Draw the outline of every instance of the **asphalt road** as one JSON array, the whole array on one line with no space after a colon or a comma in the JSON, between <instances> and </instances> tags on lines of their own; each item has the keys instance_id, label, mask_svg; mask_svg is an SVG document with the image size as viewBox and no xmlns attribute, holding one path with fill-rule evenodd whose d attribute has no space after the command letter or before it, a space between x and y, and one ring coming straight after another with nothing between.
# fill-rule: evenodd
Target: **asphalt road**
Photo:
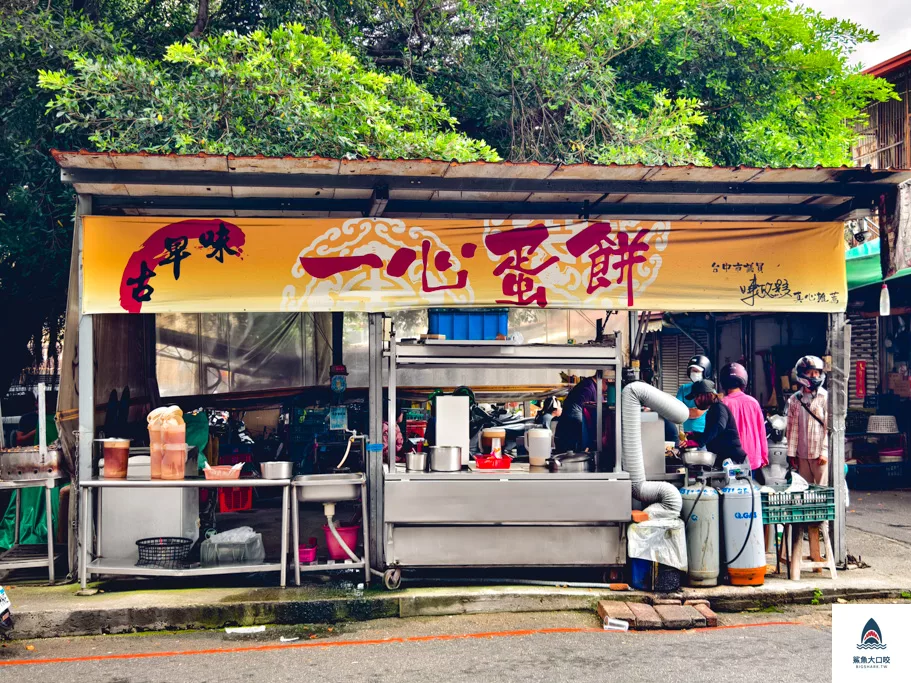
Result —
<instances>
[{"instance_id":1,"label":"asphalt road","mask_svg":"<svg viewBox=\"0 0 911 683\"><path fill-rule=\"evenodd\" d=\"M346 626L344 634L318 627L313 632L272 629L255 636L230 636L220 632L49 640L9 644L0 650L0 678L4 683L39 682L146 683L164 681L195 683L338 681L414 682L467 681L564 681L615 680L629 682L684 682L826 681L830 679L831 646L827 608L810 613L762 614L726 618L728 628L684 632L609 633L598 629L597 619L589 614L493 615L380 621ZM281 635L301 638L293 643L280 643Z\"/></svg>"},{"instance_id":2,"label":"asphalt road","mask_svg":"<svg viewBox=\"0 0 911 683\"><path fill-rule=\"evenodd\" d=\"M850 504L846 519L847 528L875 534L896 541L911 545L911 490L894 490L890 491L850 491Z\"/></svg>"}]
</instances>

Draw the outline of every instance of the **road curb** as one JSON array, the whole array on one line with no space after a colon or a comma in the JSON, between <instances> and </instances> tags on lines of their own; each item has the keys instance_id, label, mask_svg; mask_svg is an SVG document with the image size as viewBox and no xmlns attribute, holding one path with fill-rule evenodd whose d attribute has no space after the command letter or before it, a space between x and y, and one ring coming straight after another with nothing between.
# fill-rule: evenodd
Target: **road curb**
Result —
<instances>
[{"instance_id":1,"label":"road curb","mask_svg":"<svg viewBox=\"0 0 911 683\"><path fill-rule=\"evenodd\" d=\"M434 617L467 614L566 611L595 611L600 600L651 604L667 596L685 600L708 600L715 612L735 612L786 604L832 603L840 598L851 601L900 598L907 589L835 586L822 588L808 585L785 589L700 590L688 589L672 596L635 592L620 592L596 589L507 586L457 588L415 588L392 593L369 592L356 597L302 599L291 594L284 600L271 599L224 602L118 607L105 607L105 595L79 600L79 606L68 610L65 605L49 610L14 610L16 627L12 635L18 639L79 636L171 630L208 629L265 624L300 624L333 623L395 617Z\"/></svg>"}]
</instances>

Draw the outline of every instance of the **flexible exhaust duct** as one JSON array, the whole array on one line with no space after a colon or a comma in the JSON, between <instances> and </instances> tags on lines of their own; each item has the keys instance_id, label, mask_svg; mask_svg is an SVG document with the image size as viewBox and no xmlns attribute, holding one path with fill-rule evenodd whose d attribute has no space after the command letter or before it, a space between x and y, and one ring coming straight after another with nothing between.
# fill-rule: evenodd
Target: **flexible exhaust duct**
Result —
<instances>
[{"instance_id":1,"label":"flexible exhaust duct","mask_svg":"<svg viewBox=\"0 0 911 683\"><path fill-rule=\"evenodd\" d=\"M654 387L643 382L635 382L626 386L622 392L622 467L629 474L632 484L632 496L646 505L645 512L658 516L679 516L682 506L681 496L677 488L667 482L652 482L646 481L641 435L641 408L644 406L656 412L662 417L676 424L682 424L689 416L689 410L685 404Z\"/></svg>"}]
</instances>

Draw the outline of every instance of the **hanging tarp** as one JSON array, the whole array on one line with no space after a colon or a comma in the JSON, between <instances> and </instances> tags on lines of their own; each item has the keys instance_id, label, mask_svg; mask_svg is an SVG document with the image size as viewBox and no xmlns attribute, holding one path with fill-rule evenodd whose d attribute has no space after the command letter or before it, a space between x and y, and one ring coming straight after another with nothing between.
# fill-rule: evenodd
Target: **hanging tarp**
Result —
<instances>
[{"instance_id":1,"label":"hanging tarp","mask_svg":"<svg viewBox=\"0 0 911 683\"><path fill-rule=\"evenodd\" d=\"M776 311L844 311L847 297L842 223L502 220L441 220L368 218L308 219L198 219L93 216L84 218L84 313L277 311L388 311L430 307L511 306L539 308L757 312Z\"/></svg>"},{"instance_id":2,"label":"hanging tarp","mask_svg":"<svg viewBox=\"0 0 911 683\"><path fill-rule=\"evenodd\" d=\"M880 242L878 239L869 241L854 247L845 252L847 275L848 289L852 290L882 281L882 272L880 254Z\"/></svg>"}]
</instances>

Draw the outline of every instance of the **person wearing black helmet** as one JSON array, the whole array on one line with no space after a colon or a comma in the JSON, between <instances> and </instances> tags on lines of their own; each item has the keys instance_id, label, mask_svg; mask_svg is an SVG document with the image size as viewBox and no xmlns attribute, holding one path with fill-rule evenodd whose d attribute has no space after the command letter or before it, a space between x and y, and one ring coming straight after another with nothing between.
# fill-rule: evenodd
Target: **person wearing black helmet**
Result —
<instances>
[{"instance_id":1,"label":"person wearing black helmet","mask_svg":"<svg viewBox=\"0 0 911 683\"><path fill-rule=\"evenodd\" d=\"M693 401L686 397L691 393L694 383L712 378L712 365L709 359L703 355L697 355L689 360L687 371L690 382L683 384L678 390L676 398L684 403L689 409L689 417L684 423L683 428L684 432L704 432L706 427L705 411L699 409Z\"/></svg>"},{"instance_id":2,"label":"person wearing black helmet","mask_svg":"<svg viewBox=\"0 0 911 683\"><path fill-rule=\"evenodd\" d=\"M715 467L720 469L723 462L729 458L735 463L740 464L748 458L742 446L735 418L729 409L715 392L715 386L712 381L703 380L694 383L686 399L693 402L705 415L706 429L701 433L687 433L686 447L707 449L716 455Z\"/></svg>"},{"instance_id":3,"label":"person wearing black helmet","mask_svg":"<svg viewBox=\"0 0 911 683\"><path fill-rule=\"evenodd\" d=\"M817 356L804 356L795 364L794 375L800 388L788 401L787 427L788 451L789 462L808 483L828 486L828 407L827 392L822 386L825 381L824 363ZM821 561L818 533L809 533L810 555L814 561Z\"/></svg>"}]
</instances>

